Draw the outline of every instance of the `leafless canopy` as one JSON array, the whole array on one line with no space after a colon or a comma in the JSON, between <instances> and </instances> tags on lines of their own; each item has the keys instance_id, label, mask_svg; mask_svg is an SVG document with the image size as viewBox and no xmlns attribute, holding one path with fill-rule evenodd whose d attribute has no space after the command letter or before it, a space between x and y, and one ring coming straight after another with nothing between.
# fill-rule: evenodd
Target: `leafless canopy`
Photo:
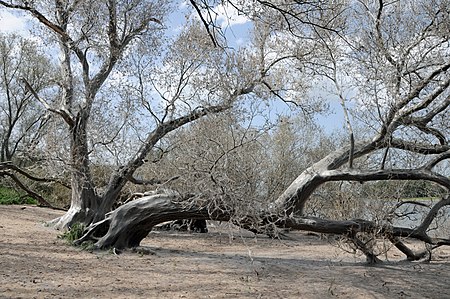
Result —
<instances>
[{"instance_id":1,"label":"leafless canopy","mask_svg":"<svg viewBox=\"0 0 450 299\"><path fill-rule=\"evenodd\" d=\"M450 155L449 135L450 103L450 19L447 0L419 1L221 1L189 0L201 24L194 20L167 46L159 48L165 17L171 8L166 1L135 1L133 5L120 1L56 1L51 5L0 0L0 6L28 12L55 38L61 54L59 92L53 100L47 99L25 79L25 87L45 109L64 120L68 132L72 197L70 211L53 223L58 227L66 227L78 221L89 225L84 236L78 242L95 239L98 248L122 248L138 246L140 242L156 224L173 219L188 218L227 220L254 232L275 236L280 228L344 235L373 262L378 258L362 236L369 234L387 239L413 261L425 257L423 252L415 253L403 243L402 238L414 238L436 247L450 244L450 239L431 237L429 229L438 212L450 204L448 162ZM163 139L182 127L209 116L232 111L249 111L248 105L279 100L296 105L308 113L307 105L315 99L305 91L318 83L328 89L328 96L339 99L343 110L348 141L301 170L289 186L279 194L271 193L271 198L264 198L264 184L255 184L254 193L250 196L224 188L226 180L231 185L241 177L224 172L222 184L215 173L221 161L234 162L234 153L256 137L250 128L238 130L244 137L228 148L225 137L214 145L222 150L206 172L211 186L202 185L206 191L187 194L167 190L132 201L110 212L126 183L139 181L135 176L151 155L162 146ZM306 214L306 207L319 189L331 182L397 181L426 181L439 191L439 199L417 226L410 228L360 219L324 219ZM97 188L92 175L91 160L97 144L111 150L119 132L135 132L138 140L124 163L113 169L103 189ZM146 117L137 116L131 122L128 114L112 136L99 142L91 142L90 122L102 123L105 119L93 117L93 110L100 107L101 100L119 94L131 110L138 105ZM236 50L226 46L226 39L217 21L218 5L231 7L253 23L251 44ZM114 90L112 82L114 75L123 79L123 89ZM165 177L178 177L176 173Z\"/></svg>"}]
</instances>

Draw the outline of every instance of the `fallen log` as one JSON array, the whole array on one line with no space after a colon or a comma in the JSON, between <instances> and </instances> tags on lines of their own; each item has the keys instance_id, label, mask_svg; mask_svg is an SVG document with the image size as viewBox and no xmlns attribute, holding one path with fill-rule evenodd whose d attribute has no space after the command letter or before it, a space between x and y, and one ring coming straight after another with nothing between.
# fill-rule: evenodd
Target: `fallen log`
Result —
<instances>
[{"instance_id":1,"label":"fallen log","mask_svg":"<svg viewBox=\"0 0 450 299\"><path fill-rule=\"evenodd\" d=\"M258 219L253 218L234 220L232 215L224 212L212 213L204 206L196 205L175 193L171 194L156 194L138 199L121 206L107 215L105 219L87 227L82 237L74 242L78 245L86 241L95 241L94 246L99 249L105 249L114 248L118 250L138 247L155 225L165 222L181 219L193 219L231 221L236 224L255 233L275 235L273 228L295 230L337 235L348 238L359 249L367 256L369 262L379 262L372 250L361 241L357 234L364 233L379 236L389 241L407 256L407 260L418 260L425 256L426 252L417 253L407 247L399 238L406 238L418 240L435 246L450 245L450 240L430 238L423 230L387 225L380 225L371 221L360 219L345 220L341 221L310 217L279 216L273 213L262 213Z\"/></svg>"}]
</instances>

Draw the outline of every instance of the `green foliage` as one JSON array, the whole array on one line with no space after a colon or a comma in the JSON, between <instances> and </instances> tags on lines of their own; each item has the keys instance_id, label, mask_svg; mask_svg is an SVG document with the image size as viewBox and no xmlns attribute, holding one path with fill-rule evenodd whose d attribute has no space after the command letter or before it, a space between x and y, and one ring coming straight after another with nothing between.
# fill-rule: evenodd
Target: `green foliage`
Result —
<instances>
[{"instance_id":1,"label":"green foliage","mask_svg":"<svg viewBox=\"0 0 450 299\"><path fill-rule=\"evenodd\" d=\"M0 204L2 205L23 204L37 204L37 201L31 197L25 196L19 193L15 190L11 188L3 186L0 186Z\"/></svg>"},{"instance_id":2,"label":"green foliage","mask_svg":"<svg viewBox=\"0 0 450 299\"><path fill-rule=\"evenodd\" d=\"M80 245L80 247L81 249L89 252L93 252L95 248L94 242L92 241L86 241L84 242Z\"/></svg>"},{"instance_id":3,"label":"green foliage","mask_svg":"<svg viewBox=\"0 0 450 299\"><path fill-rule=\"evenodd\" d=\"M61 239L66 240L68 244L73 245L73 242L78 239L82 237L85 228L84 224L78 223L76 223L72 225L69 230L66 231L62 234L58 236Z\"/></svg>"}]
</instances>

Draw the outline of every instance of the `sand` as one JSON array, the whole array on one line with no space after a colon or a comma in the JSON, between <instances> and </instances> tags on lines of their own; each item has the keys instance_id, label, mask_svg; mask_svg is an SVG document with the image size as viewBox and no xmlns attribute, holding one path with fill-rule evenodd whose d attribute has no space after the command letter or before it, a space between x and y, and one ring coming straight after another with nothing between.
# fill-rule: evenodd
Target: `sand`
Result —
<instances>
[{"instance_id":1,"label":"sand","mask_svg":"<svg viewBox=\"0 0 450 299\"><path fill-rule=\"evenodd\" d=\"M450 248L441 248L436 251L430 263L401 261L402 256L394 250L389 252L387 261L381 265L367 267L364 256L347 253L331 243L316 236L300 233L290 234L295 240L275 240L263 237L254 238L250 233L228 229L223 226L210 227L210 233L204 234L173 232L152 232L141 244L148 249L148 254L128 252L117 255L111 252L89 252L67 245L64 240L57 238L60 233L42 224L58 216L63 212L38 207L16 206L0 206L0 298L7 298L450 298Z\"/></svg>"}]
</instances>

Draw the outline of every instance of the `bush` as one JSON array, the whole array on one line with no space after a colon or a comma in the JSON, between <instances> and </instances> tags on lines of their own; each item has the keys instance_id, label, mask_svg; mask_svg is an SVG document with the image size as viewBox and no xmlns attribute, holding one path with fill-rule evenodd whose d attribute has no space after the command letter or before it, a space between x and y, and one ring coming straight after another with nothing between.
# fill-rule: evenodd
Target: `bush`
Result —
<instances>
[{"instance_id":1,"label":"bush","mask_svg":"<svg viewBox=\"0 0 450 299\"><path fill-rule=\"evenodd\" d=\"M4 205L21 204L37 204L37 201L29 196L25 196L19 193L15 190L11 188L2 186L0 186L0 204Z\"/></svg>"},{"instance_id":2,"label":"bush","mask_svg":"<svg viewBox=\"0 0 450 299\"><path fill-rule=\"evenodd\" d=\"M67 241L68 244L73 245L73 242L78 239L83 235L83 230L84 232L85 227L83 224L79 223L76 223L72 225L69 230L66 231L58 237Z\"/></svg>"}]
</instances>

